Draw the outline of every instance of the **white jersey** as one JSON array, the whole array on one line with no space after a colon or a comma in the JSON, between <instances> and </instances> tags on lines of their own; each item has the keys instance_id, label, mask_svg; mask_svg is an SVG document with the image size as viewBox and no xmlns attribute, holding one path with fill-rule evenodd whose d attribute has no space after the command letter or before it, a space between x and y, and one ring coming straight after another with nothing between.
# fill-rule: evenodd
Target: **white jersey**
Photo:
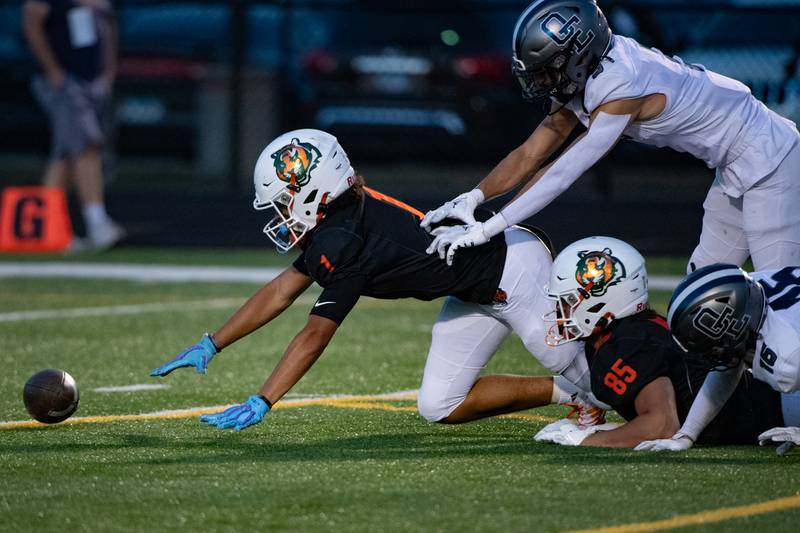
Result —
<instances>
[{"instance_id":1,"label":"white jersey","mask_svg":"<svg viewBox=\"0 0 800 533\"><path fill-rule=\"evenodd\" d=\"M636 98L659 93L666 97L666 107L660 115L647 121L631 123L623 133L636 141L689 153L705 162L709 168L716 168L725 193L737 198L777 167L800 137L794 123L774 113L755 98L744 84L710 71L699 65L688 65L678 58L669 58L656 49L646 49L633 39L614 35L611 48L602 62L602 71L587 80L585 90L566 105L588 127L590 114L599 106L610 101Z\"/></svg>"},{"instance_id":2,"label":"white jersey","mask_svg":"<svg viewBox=\"0 0 800 533\"><path fill-rule=\"evenodd\" d=\"M800 267L787 267L777 270L756 272L750 275L764 287L768 304L767 313L757 341L752 368L753 376L758 379L767 383L776 390L786 393L800 390Z\"/></svg>"}]
</instances>

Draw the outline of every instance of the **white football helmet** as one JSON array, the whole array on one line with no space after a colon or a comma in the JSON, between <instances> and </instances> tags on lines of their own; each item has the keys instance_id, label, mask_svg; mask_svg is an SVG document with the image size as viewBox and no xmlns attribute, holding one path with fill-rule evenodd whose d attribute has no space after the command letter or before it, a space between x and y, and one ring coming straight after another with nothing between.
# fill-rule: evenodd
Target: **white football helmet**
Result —
<instances>
[{"instance_id":1,"label":"white football helmet","mask_svg":"<svg viewBox=\"0 0 800 533\"><path fill-rule=\"evenodd\" d=\"M543 316L544 321L552 323L546 335L546 344L554 346L589 336L605 328L615 319L632 315L646 309L648 298L648 281L644 259L639 252L627 243L611 237L596 236L578 240L567 247L554 259L549 282L545 288L548 298L556 301L556 310Z\"/></svg>"},{"instance_id":2,"label":"white football helmet","mask_svg":"<svg viewBox=\"0 0 800 533\"><path fill-rule=\"evenodd\" d=\"M324 218L325 206L348 189L355 181L355 173L345 152L335 137L323 131L312 129L300 129L283 134L271 142L262 152L256 164L254 174L255 196L253 207L258 210L275 208L275 215L263 230L275 244L279 252L286 253Z\"/></svg>"}]
</instances>

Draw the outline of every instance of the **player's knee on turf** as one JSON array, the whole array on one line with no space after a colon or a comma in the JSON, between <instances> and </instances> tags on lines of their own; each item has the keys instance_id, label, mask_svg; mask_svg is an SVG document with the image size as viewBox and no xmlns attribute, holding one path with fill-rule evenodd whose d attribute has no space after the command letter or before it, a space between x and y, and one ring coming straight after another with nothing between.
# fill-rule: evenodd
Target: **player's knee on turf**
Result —
<instances>
[{"instance_id":1,"label":"player's knee on turf","mask_svg":"<svg viewBox=\"0 0 800 533\"><path fill-rule=\"evenodd\" d=\"M429 422L446 423L445 419L463 402L464 398L456 401L422 388L419 392L417 404L419 415Z\"/></svg>"}]
</instances>

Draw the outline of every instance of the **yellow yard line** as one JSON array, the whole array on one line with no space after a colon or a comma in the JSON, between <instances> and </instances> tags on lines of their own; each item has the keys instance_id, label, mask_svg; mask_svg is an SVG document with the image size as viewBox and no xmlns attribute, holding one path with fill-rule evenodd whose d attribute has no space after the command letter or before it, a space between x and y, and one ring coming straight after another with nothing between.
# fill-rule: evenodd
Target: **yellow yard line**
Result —
<instances>
[{"instance_id":1,"label":"yellow yard line","mask_svg":"<svg viewBox=\"0 0 800 533\"><path fill-rule=\"evenodd\" d=\"M506 418L522 419L522 420L538 422L553 422L564 417L552 417L527 413L520 412L516 413L512 413L501 415Z\"/></svg>"},{"instance_id":2,"label":"yellow yard line","mask_svg":"<svg viewBox=\"0 0 800 533\"><path fill-rule=\"evenodd\" d=\"M678 515L668 519L591 529L571 531L566 533L639 533L678 528L693 525L713 523L744 517L752 516L790 509L800 508L800 494L785 497L758 503L732 507L728 507L685 515Z\"/></svg>"},{"instance_id":3,"label":"yellow yard line","mask_svg":"<svg viewBox=\"0 0 800 533\"><path fill-rule=\"evenodd\" d=\"M209 408L198 408L185 410L174 412L150 413L118 415L105 415L78 417L66 420L56 425L71 425L112 422L138 420L150 420L173 419L187 418L217 412L228 406L218 406ZM19 421L0 424L0 429L9 429L43 427L52 427L55 425L49 424L45 424L34 421Z\"/></svg>"},{"instance_id":4,"label":"yellow yard line","mask_svg":"<svg viewBox=\"0 0 800 533\"><path fill-rule=\"evenodd\" d=\"M274 409L283 409L314 406L319 406L352 409L370 409L394 412L416 412L416 406L400 406L385 402L386 395L354 395L351 396L286 400L275 405ZM192 408L182 410L135 414L109 415L102 415L71 418L57 425L70 425L100 423L140 420L158 420L192 418L200 415L218 412L230 406L230 404L210 407ZM10 429L44 427L52 426L31 420L23 421L0 422L0 429ZM537 422L553 422L556 418L526 413L514 413L503 416L511 418ZM403 401L416 400L416 393L392 395L391 400Z\"/></svg>"},{"instance_id":5,"label":"yellow yard line","mask_svg":"<svg viewBox=\"0 0 800 533\"><path fill-rule=\"evenodd\" d=\"M166 411L151 413L143 413L132 415L112 415L82 416L68 419L58 425L93 424L108 422L121 422L131 420L162 420L188 418L221 411L231 405L218 405L213 407L200 407L192 409L184 409L176 411ZM414 407L400 407L385 403L372 406L359 403L386 399L381 395L365 395L363 396L344 396L340 398L312 398L305 400L289 400L275 405L274 409L283 409L314 406L367 409L381 409L385 411L416 411ZM10 429L44 427L48 427L52 424L45 424L31 420L22 420L15 422L0 422L0 429ZM392 400L412 400L416 399L416 394L410 393L393 396Z\"/></svg>"},{"instance_id":6,"label":"yellow yard line","mask_svg":"<svg viewBox=\"0 0 800 533\"><path fill-rule=\"evenodd\" d=\"M320 404L333 407L355 409L369 409L398 412L417 412L417 408L413 406L398 406L386 403L382 403L359 401L337 401L329 404Z\"/></svg>"}]
</instances>

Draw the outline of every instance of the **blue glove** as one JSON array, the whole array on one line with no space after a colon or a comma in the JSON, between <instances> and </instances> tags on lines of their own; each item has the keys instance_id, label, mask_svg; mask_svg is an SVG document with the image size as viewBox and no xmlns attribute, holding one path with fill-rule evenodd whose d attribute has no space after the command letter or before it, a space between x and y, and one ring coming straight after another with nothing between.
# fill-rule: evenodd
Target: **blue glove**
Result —
<instances>
[{"instance_id":1,"label":"blue glove","mask_svg":"<svg viewBox=\"0 0 800 533\"><path fill-rule=\"evenodd\" d=\"M237 432L253 425L259 423L270 410L270 406L262 396L258 395L252 395L245 403L233 406L220 413L201 415L200 421L221 429L234 428Z\"/></svg>"},{"instance_id":2,"label":"blue glove","mask_svg":"<svg viewBox=\"0 0 800 533\"><path fill-rule=\"evenodd\" d=\"M207 332L198 343L191 346L180 353L177 357L165 364L151 371L150 376L166 376L174 370L178 368L194 366L199 374L205 374L209 363L219 351L211 339L210 335Z\"/></svg>"}]
</instances>

